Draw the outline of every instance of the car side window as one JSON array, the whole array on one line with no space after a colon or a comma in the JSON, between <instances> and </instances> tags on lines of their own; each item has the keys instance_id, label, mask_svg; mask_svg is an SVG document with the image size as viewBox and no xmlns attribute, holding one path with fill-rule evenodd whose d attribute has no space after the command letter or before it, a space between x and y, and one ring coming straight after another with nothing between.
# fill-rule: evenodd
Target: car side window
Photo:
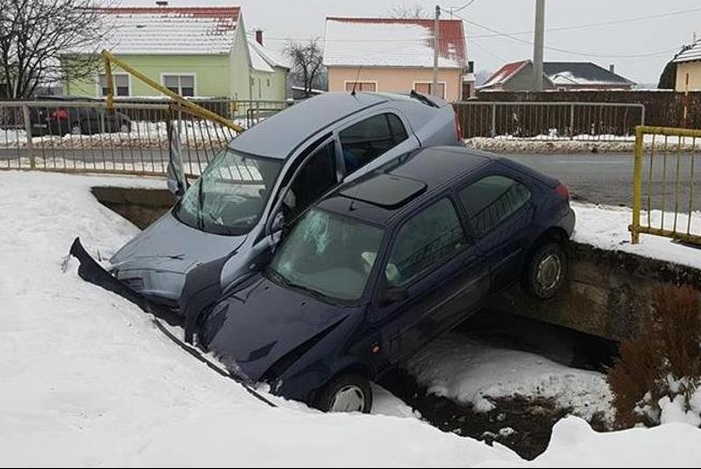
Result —
<instances>
[{"instance_id":1,"label":"car side window","mask_svg":"<svg viewBox=\"0 0 701 469\"><path fill-rule=\"evenodd\" d=\"M468 243L466 236L454 206L448 198L444 198L417 214L401 227L394 242L389 260L385 268L385 275L389 286L403 286L419 276L423 272L441 264L462 250Z\"/></svg>"},{"instance_id":2,"label":"car side window","mask_svg":"<svg viewBox=\"0 0 701 469\"><path fill-rule=\"evenodd\" d=\"M290 185L290 190L285 197L283 205L285 209L285 219L290 220L310 205L325 192L337 184L335 142L330 142L317 150L306 162Z\"/></svg>"},{"instance_id":3,"label":"car side window","mask_svg":"<svg viewBox=\"0 0 701 469\"><path fill-rule=\"evenodd\" d=\"M339 133L346 169L346 174L350 174L367 164L408 138L408 134L401 120L397 115L390 113L385 113L368 118L345 129Z\"/></svg>"},{"instance_id":4,"label":"car side window","mask_svg":"<svg viewBox=\"0 0 701 469\"><path fill-rule=\"evenodd\" d=\"M459 197L469 216L476 237L481 237L488 233L529 201L531 197L531 193L529 189L519 182L507 177L499 175L492 175L479 180L462 189L459 193Z\"/></svg>"}]
</instances>

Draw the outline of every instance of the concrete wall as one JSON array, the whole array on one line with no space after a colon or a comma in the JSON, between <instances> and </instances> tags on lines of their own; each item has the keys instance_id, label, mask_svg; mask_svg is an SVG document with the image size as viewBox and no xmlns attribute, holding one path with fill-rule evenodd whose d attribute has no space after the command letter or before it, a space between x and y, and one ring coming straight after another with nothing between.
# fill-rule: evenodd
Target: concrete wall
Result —
<instances>
[{"instance_id":1,"label":"concrete wall","mask_svg":"<svg viewBox=\"0 0 701 469\"><path fill-rule=\"evenodd\" d=\"M533 299L524 294L518 286L495 299L491 307L495 309L525 316L614 340L621 340L635 336L642 318L650 312L656 290L663 285L690 285L698 288L701 284L701 271L692 268L620 252L597 249L591 246L572 243L568 246L569 262L568 281L564 290L552 300L540 301Z\"/></svg>"}]
</instances>

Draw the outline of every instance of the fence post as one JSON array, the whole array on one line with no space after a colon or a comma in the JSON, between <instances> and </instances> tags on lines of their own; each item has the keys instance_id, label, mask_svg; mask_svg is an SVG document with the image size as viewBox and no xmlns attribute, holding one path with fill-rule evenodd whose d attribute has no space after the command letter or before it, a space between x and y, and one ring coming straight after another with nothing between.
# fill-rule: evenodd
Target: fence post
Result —
<instances>
[{"instance_id":1,"label":"fence post","mask_svg":"<svg viewBox=\"0 0 701 469\"><path fill-rule=\"evenodd\" d=\"M569 129L570 139L573 140L574 138L574 130L575 110L575 105L574 103L570 105L570 124Z\"/></svg>"},{"instance_id":2,"label":"fence post","mask_svg":"<svg viewBox=\"0 0 701 469\"><path fill-rule=\"evenodd\" d=\"M36 167L35 157L33 151L33 147L31 127L30 112L28 104L23 104L22 107L26 135L27 141L27 149L29 153L30 167L33 171ZM20 158L19 165L21 169L21 156Z\"/></svg>"},{"instance_id":3,"label":"fence post","mask_svg":"<svg viewBox=\"0 0 701 469\"><path fill-rule=\"evenodd\" d=\"M491 133L491 137L494 138L496 137L496 113L497 107L496 103L493 103L492 106Z\"/></svg>"},{"instance_id":4,"label":"fence post","mask_svg":"<svg viewBox=\"0 0 701 469\"><path fill-rule=\"evenodd\" d=\"M640 222L640 213L642 202L642 171L644 152L644 128L640 125L636 130L635 156L634 163L633 186L633 218L631 228L630 226L632 244L639 244Z\"/></svg>"}]
</instances>

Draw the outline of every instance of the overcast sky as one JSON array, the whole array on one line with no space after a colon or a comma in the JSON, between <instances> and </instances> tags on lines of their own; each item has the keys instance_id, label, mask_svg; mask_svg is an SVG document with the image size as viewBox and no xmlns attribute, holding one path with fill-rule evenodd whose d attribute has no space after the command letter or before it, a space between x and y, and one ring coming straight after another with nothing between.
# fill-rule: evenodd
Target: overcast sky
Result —
<instances>
[{"instance_id":1,"label":"overcast sky","mask_svg":"<svg viewBox=\"0 0 701 469\"><path fill-rule=\"evenodd\" d=\"M701 33L701 2L696 0L546 0L546 61L591 61L605 67L615 63L617 73L641 84L656 84L665 64L683 44L691 43L695 31ZM247 30L263 29L266 45L272 48L281 48L287 39L303 40L323 36L324 17L329 16L387 16L394 6L421 6L426 15L433 15L436 2L415 0L237 0L169 0L171 6L237 5L242 7ZM465 20L469 59L475 61L475 69L493 72L504 63L532 57L535 0L475 0L455 16ZM468 4L471 0L446 0L439 5L446 11L455 10ZM155 5L155 0L120 0L122 5Z\"/></svg>"}]
</instances>

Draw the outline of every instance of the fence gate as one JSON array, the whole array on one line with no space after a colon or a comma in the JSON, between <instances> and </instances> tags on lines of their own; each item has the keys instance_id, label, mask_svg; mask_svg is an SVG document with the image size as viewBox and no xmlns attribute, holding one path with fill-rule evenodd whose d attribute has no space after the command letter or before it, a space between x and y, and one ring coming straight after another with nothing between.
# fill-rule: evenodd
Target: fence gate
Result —
<instances>
[{"instance_id":1,"label":"fence gate","mask_svg":"<svg viewBox=\"0 0 701 469\"><path fill-rule=\"evenodd\" d=\"M701 130L695 130L639 126L636 130L633 201L633 220L629 228L631 232L633 245L639 243L641 233L663 236L701 246L701 161L699 157L701 153Z\"/></svg>"}]
</instances>

